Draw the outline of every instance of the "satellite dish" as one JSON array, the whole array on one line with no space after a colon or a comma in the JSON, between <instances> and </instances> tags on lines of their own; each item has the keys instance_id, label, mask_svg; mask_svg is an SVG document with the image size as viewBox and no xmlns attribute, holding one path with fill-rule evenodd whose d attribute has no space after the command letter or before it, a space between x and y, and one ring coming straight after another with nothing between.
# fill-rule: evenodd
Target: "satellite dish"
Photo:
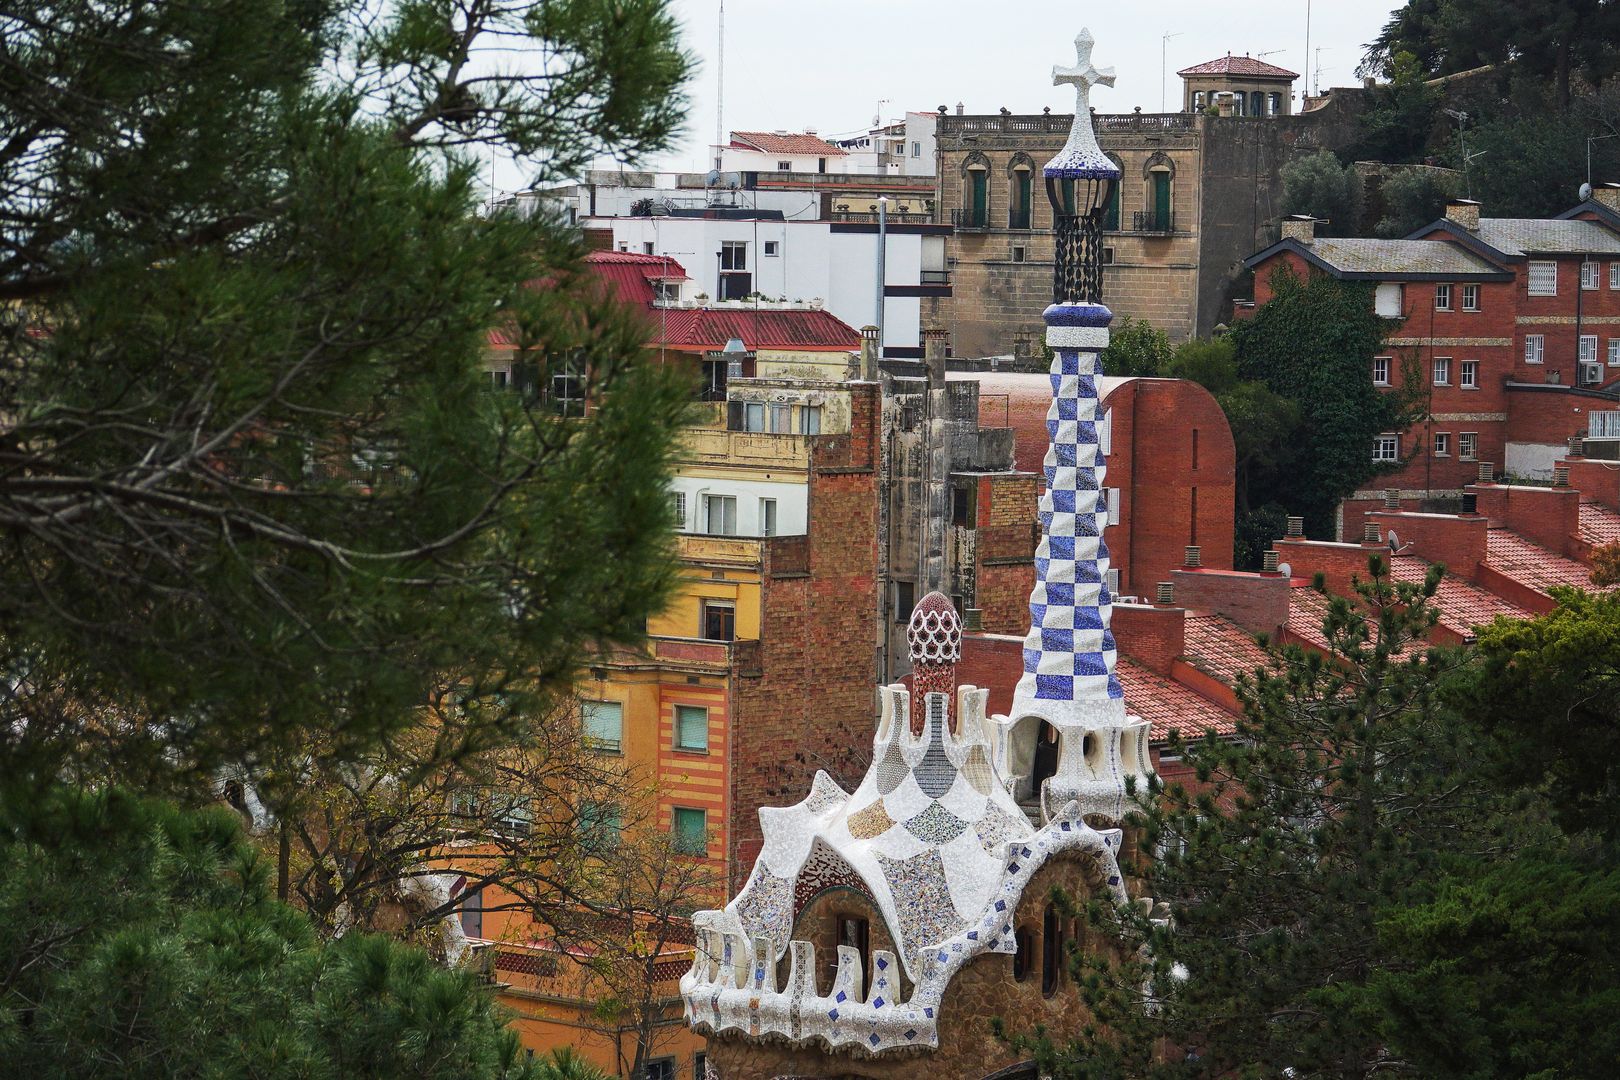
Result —
<instances>
[{"instance_id":1,"label":"satellite dish","mask_svg":"<svg viewBox=\"0 0 1620 1080\"><path fill-rule=\"evenodd\" d=\"M1583 182L1578 189L1578 194L1579 198L1582 202L1590 200L1593 190L1592 185L1588 182Z\"/></svg>"},{"instance_id":2,"label":"satellite dish","mask_svg":"<svg viewBox=\"0 0 1620 1080\"><path fill-rule=\"evenodd\" d=\"M720 185L722 175L718 170L712 169L706 174L705 185L708 188L713 188Z\"/></svg>"},{"instance_id":3,"label":"satellite dish","mask_svg":"<svg viewBox=\"0 0 1620 1080\"><path fill-rule=\"evenodd\" d=\"M1400 549L1399 539L1396 531L1392 528L1388 530L1387 541L1389 548L1392 553L1397 553Z\"/></svg>"},{"instance_id":4,"label":"satellite dish","mask_svg":"<svg viewBox=\"0 0 1620 1080\"><path fill-rule=\"evenodd\" d=\"M1292 571L1290 563L1280 563L1278 567L1278 573L1285 578L1292 578Z\"/></svg>"},{"instance_id":5,"label":"satellite dish","mask_svg":"<svg viewBox=\"0 0 1620 1080\"><path fill-rule=\"evenodd\" d=\"M724 174L721 179L721 183L727 190L736 191L740 189L741 185L741 175L737 172L729 172Z\"/></svg>"}]
</instances>

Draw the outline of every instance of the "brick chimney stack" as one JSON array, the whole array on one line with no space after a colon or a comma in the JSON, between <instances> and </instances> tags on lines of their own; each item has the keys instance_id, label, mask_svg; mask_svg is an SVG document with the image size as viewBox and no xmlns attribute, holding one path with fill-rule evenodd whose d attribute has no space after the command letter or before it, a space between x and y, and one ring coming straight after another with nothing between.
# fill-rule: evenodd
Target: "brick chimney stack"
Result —
<instances>
[{"instance_id":1,"label":"brick chimney stack","mask_svg":"<svg viewBox=\"0 0 1620 1080\"><path fill-rule=\"evenodd\" d=\"M1308 215L1293 215L1283 219L1281 226L1281 238L1286 239L1292 239L1308 246L1314 243L1314 228L1317 220Z\"/></svg>"},{"instance_id":2,"label":"brick chimney stack","mask_svg":"<svg viewBox=\"0 0 1620 1080\"><path fill-rule=\"evenodd\" d=\"M1612 183L1604 183L1595 186L1592 195L1592 199L1601 205L1613 211L1620 212L1620 184Z\"/></svg>"},{"instance_id":3,"label":"brick chimney stack","mask_svg":"<svg viewBox=\"0 0 1620 1080\"><path fill-rule=\"evenodd\" d=\"M1474 200L1462 199L1450 200L1446 205L1445 214L1446 220L1450 221L1471 232L1477 232L1479 228L1480 216L1480 203Z\"/></svg>"}]
</instances>

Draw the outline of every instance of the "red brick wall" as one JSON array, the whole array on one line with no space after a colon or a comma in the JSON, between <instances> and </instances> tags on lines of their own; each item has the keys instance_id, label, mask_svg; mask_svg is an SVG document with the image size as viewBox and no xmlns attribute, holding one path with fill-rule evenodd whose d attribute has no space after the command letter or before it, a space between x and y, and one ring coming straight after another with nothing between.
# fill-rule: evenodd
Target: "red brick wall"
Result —
<instances>
[{"instance_id":1,"label":"red brick wall","mask_svg":"<svg viewBox=\"0 0 1620 1080\"><path fill-rule=\"evenodd\" d=\"M1504 526L1532 541L1557 553L1573 556L1579 554L1579 510L1580 492L1573 488L1558 488L1480 484L1468 488L1476 494L1479 513L1487 517L1492 524Z\"/></svg>"},{"instance_id":2,"label":"red brick wall","mask_svg":"<svg viewBox=\"0 0 1620 1080\"><path fill-rule=\"evenodd\" d=\"M1174 660L1185 652L1184 611L1182 607L1151 607L1143 605L1116 605L1113 609L1111 626L1120 652L1158 673L1169 676Z\"/></svg>"},{"instance_id":3,"label":"red brick wall","mask_svg":"<svg viewBox=\"0 0 1620 1080\"><path fill-rule=\"evenodd\" d=\"M1021 473L980 477L977 520L978 532L975 550L975 605L982 610L982 628L989 633L1021 634L1029 628L1028 598L1034 583L1033 557L1036 540L1036 513L1041 481L1037 475Z\"/></svg>"},{"instance_id":4,"label":"red brick wall","mask_svg":"<svg viewBox=\"0 0 1620 1080\"><path fill-rule=\"evenodd\" d=\"M1573 435L1584 435L1588 429L1587 414L1592 411L1604 411L1614 408L1613 400L1589 396L1564 386L1556 388L1517 389L1508 394L1510 411L1505 437L1512 441L1548 444L1563 444ZM1502 472L1503 460L1497 458L1497 472Z\"/></svg>"},{"instance_id":5,"label":"red brick wall","mask_svg":"<svg viewBox=\"0 0 1620 1080\"><path fill-rule=\"evenodd\" d=\"M1222 615L1252 633L1274 634L1288 619L1290 581L1279 575L1203 570L1178 570L1171 575L1177 603L1185 609ZM1302 569L1296 562L1294 570L1297 577ZM1282 561L1291 561L1285 553Z\"/></svg>"},{"instance_id":6,"label":"red brick wall","mask_svg":"<svg viewBox=\"0 0 1620 1080\"><path fill-rule=\"evenodd\" d=\"M875 468L876 386L854 387L852 434L818 440L812 459L809 500L808 573L776 571L767 555L760 641L733 670L728 858L733 892L753 866L760 844L758 807L797 802L807 794L816 769L823 769L852 791L868 763L876 719L875 698L878 599L876 589L878 495Z\"/></svg>"},{"instance_id":7,"label":"red brick wall","mask_svg":"<svg viewBox=\"0 0 1620 1080\"><path fill-rule=\"evenodd\" d=\"M1388 531L1393 527L1403 548L1408 544L1412 545L1409 553L1430 562L1443 563L1451 575L1473 581L1478 579L1478 569L1487 557L1487 519L1483 516L1468 516L1380 511L1367 513L1364 517L1377 523L1380 539L1387 543Z\"/></svg>"},{"instance_id":8,"label":"red brick wall","mask_svg":"<svg viewBox=\"0 0 1620 1080\"><path fill-rule=\"evenodd\" d=\"M1556 463L1570 468L1570 485L1580 491L1582 500L1595 502L1611 509L1620 510L1620 467L1613 462L1597 461L1585 458L1563 458Z\"/></svg>"},{"instance_id":9,"label":"red brick wall","mask_svg":"<svg viewBox=\"0 0 1620 1080\"><path fill-rule=\"evenodd\" d=\"M1366 546L1306 540L1293 540L1283 539L1275 542L1273 546L1279 552L1280 562L1290 565L1293 578L1302 578L1309 582L1317 573L1323 573L1329 591L1346 596L1350 591L1350 581L1353 576L1363 579L1367 577L1369 555L1378 551L1388 552L1382 544Z\"/></svg>"}]
</instances>

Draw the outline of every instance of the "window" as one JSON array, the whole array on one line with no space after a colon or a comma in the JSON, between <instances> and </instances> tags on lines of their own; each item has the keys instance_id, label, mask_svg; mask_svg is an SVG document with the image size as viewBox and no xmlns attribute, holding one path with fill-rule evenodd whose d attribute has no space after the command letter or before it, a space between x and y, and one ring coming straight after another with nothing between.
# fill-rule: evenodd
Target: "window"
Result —
<instances>
[{"instance_id":1,"label":"window","mask_svg":"<svg viewBox=\"0 0 1620 1080\"><path fill-rule=\"evenodd\" d=\"M713 535L736 535L737 530L736 515L736 500L735 496L715 495L704 495L704 532Z\"/></svg>"},{"instance_id":2,"label":"window","mask_svg":"<svg viewBox=\"0 0 1620 1080\"><path fill-rule=\"evenodd\" d=\"M1120 521L1121 505L1120 488L1106 488L1104 492L1107 525L1118 525Z\"/></svg>"},{"instance_id":3,"label":"window","mask_svg":"<svg viewBox=\"0 0 1620 1080\"><path fill-rule=\"evenodd\" d=\"M1398 436L1393 434L1385 434L1374 437L1373 460L1382 462L1389 461L1394 461L1398 459Z\"/></svg>"},{"instance_id":4,"label":"window","mask_svg":"<svg viewBox=\"0 0 1620 1080\"><path fill-rule=\"evenodd\" d=\"M1282 97L1280 92L1273 92L1269 94L1269 104L1268 115L1275 116L1281 114L1281 105Z\"/></svg>"},{"instance_id":5,"label":"window","mask_svg":"<svg viewBox=\"0 0 1620 1080\"><path fill-rule=\"evenodd\" d=\"M1435 309L1445 311L1452 310L1452 284L1437 284L1435 296Z\"/></svg>"},{"instance_id":6,"label":"window","mask_svg":"<svg viewBox=\"0 0 1620 1080\"><path fill-rule=\"evenodd\" d=\"M493 388L505 390L508 386L510 381L509 372L503 369L489 371Z\"/></svg>"},{"instance_id":7,"label":"window","mask_svg":"<svg viewBox=\"0 0 1620 1080\"><path fill-rule=\"evenodd\" d=\"M1557 291L1557 263L1552 261L1533 261L1528 264L1528 294L1532 296L1555 296Z\"/></svg>"},{"instance_id":8,"label":"window","mask_svg":"<svg viewBox=\"0 0 1620 1080\"><path fill-rule=\"evenodd\" d=\"M676 749L707 752L709 746L709 710L704 707L684 705L677 705L674 710L675 742Z\"/></svg>"},{"instance_id":9,"label":"window","mask_svg":"<svg viewBox=\"0 0 1620 1080\"><path fill-rule=\"evenodd\" d=\"M777 171L791 171L791 162L779 160L776 165Z\"/></svg>"},{"instance_id":10,"label":"window","mask_svg":"<svg viewBox=\"0 0 1620 1080\"><path fill-rule=\"evenodd\" d=\"M1525 339L1524 359L1526 363L1539 364L1543 362L1544 350L1544 335L1538 334L1526 334Z\"/></svg>"},{"instance_id":11,"label":"window","mask_svg":"<svg viewBox=\"0 0 1620 1080\"><path fill-rule=\"evenodd\" d=\"M1375 386L1386 386L1390 384L1390 377L1392 358L1388 356L1379 356L1373 358L1373 366L1372 381Z\"/></svg>"},{"instance_id":12,"label":"window","mask_svg":"<svg viewBox=\"0 0 1620 1080\"><path fill-rule=\"evenodd\" d=\"M1581 335L1578 340L1578 361L1586 363L1595 363L1598 358L1598 337L1594 335Z\"/></svg>"},{"instance_id":13,"label":"window","mask_svg":"<svg viewBox=\"0 0 1620 1080\"><path fill-rule=\"evenodd\" d=\"M1437 457L1450 457L1450 450L1451 438L1450 433L1442 432L1435 432L1433 438L1433 454Z\"/></svg>"},{"instance_id":14,"label":"window","mask_svg":"<svg viewBox=\"0 0 1620 1080\"><path fill-rule=\"evenodd\" d=\"M1104 412L1097 428L1099 453L1107 457L1111 452L1111 420L1112 414L1111 409Z\"/></svg>"},{"instance_id":15,"label":"window","mask_svg":"<svg viewBox=\"0 0 1620 1080\"><path fill-rule=\"evenodd\" d=\"M806 435L819 435L821 430L821 406L800 406L800 433Z\"/></svg>"},{"instance_id":16,"label":"window","mask_svg":"<svg viewBox=\"0 0 1620 1080\"><path fill-rule=\"evenodd\" d=\"M590 846L599 849L612 849L617 847L623 832L622 811L618 804L607 800L585 800L579 806L579 826L583 837Z\"/></svg>"},{"instance_id":17,"label":"window","mask_svg":"<svg viewBox=\"0 0 1620 1080\"><path fill-rule=\"evenodd\" d=\"M1056 991L1060 977L1060 968L1063 958L1061 923L1055 907L1049 904L1044 912L1042 935L1042 968L1041 987L1043 995L1050 997Z\"/></svg>"},{"instance_id":18,"label":"window","mask_svg":"<svg viewBox=\"0 0 1620 1080\"><path fill-rule=\"evenodd\" d=\"M648 1062L645 1069L646 1080L676 1080L676 1063L674 1058L660 1058Z\"/></svg>"},{"instance_id":19,"label":"window","mask_svg":"<svg viewBox=\"0 0 1620 1080\"><path fill-rule=\"evenodd\" d=\"M671 281L658 281L653 283L655 304L677 304L680 299L680 283Z\"/></svg>"},{"instance_id":20,"label":"window","mask_svg":"<svg viewBox=\"0 0 1620 1080\"><path fill-rule=\"evenodd\" d=\"M957 527L968 528L973 527L974 516L973 493L971 489L961 486L954 486L951 491L952 503L952 524Z\"/></svg>"},{"instance_id":21,"label":"window","mask_svg":"<svg viewBox=\"0 0 1620 1080\"><path fill-rule=\"evenodd\" d=\"M785 434L790 432L792 408L789 404L773 403L768 406L768 429L769 433Z\"/></svg>"},{"instance_id":22,"label":"window","mask_svg":"<svg viewBox=\"0 0 1620 1080\"><path fill-rule=\"evenodd\" d=\"M1475 284L1464 284L1462 288L1462 311L1477 312L1479 308L1479 286Z\"/></svg>"},{"instance_id":23,"label":"window","mask_svg":"<svg viewBox=\"0 0 1620 1080\"><path fill-rule=\"evenodd\" d=\"M719 300L743 299L752 292L751 277L748 273L747 243L743 241L722 241L719 257L720 265Z\"/></svg>"},{"instance_id":24,"label":"window","mask_svg":"<svg viewBox=\"0 0 1620 1080\"><path fill-rule=\"evenodd\" d=\"M672 508L677 530L685 530L687 521L687 504L685 492L676 491L671 493L672 503Z\"/></svg>"},{"instance_id":25,"label":"window","mask_svg":"<svg viewBox=\"0 0 1620 1080\"><path fill-rule=\"evenodd\" d=\"M588 748L606 753L620 753L622 748L622 704L618 702L588 701L582 705L585 741Z\"/></svg>"},{"instance_id":26,"label":"window","mask_svg":"<svg viewBox=\"0 0 1620 1080\"><path fill-rule=\"evenodd\" d=\"M481 938L483 934L482 914L482 887L466 892L460 907L460 920L463 932L468 938Z\"/></svg>"},{"instance_id":27,"label":"window","mask_svg":"<svg viewBox=\"0 0 1620 1080\"><path fill-rule=\"evenodd\" d=\"M702 855L706 853L708 838L707 834L706 811L699 808L674 807L672 816L673 828L677 850L685 854Z\"/></svg>"},{"instance_id":28,"label":"window","mask_svg":"<svg viewBox=\"0 0 1620 1080\"><path fill-rule=\"evenodd\" d=\"M1021 263L1026 261L1027 253L1027 249L1025 245L1012 245L1011 250L1011 261L1017 263Z\"/></svg>"},{"instance_id":29,"label":"window","mask_svg":"<svg viewBox=\"0 0 1620 1080\"><path fill-rule=\"evenodd\" d=\"M699 1051L694 1055L694 1061L693 1080L708 1080L708 1073L706 1057L706 1053Z\"/></svg>"},{"instance_id":30,"label":"window","mask_svg":"<svg viewBox=\"0 0 1620 1080\"><path fill-rule=\"evenodd\" d=\"M1475 460L1477 455L1477 433L1464 432L1458 435L1458 453L1461 460L1470 461Z\"/></svg>"},{"instance_id":31,"label":"window","mask_svg":"<svg viewBox=\"0 0 1620 1080\"><path fill-rule=\"evenodd\" d=\"M773 498L761 498L759 511L760 519L760 536L770 537L777 535L777 500Z\"/></svg>"},{"instance_id":32,"label":"window","mask_svg":"<svg viewBox=\"0 0 1620 1080\"><path fill-rule=\"evenodd\" d=\"M1466 389L1478 389L1478 361L1465 360L1460 362L1459 375L1459 387Z\"/></svg>"},{"instance_id":33,"label":"window","mask_svg":"<svg viewBox=\"0 0 1620 1080\"><path fill-rule=\"evenodd\" d=\"M702 636L704 640L721 641L730 641L735 639L735 605L728 602L703 601L701 607Z\"/></svg>"},{"instance_id":34,"label":"window","mask_svg":"<svg viewBox=\"0 0 1620 1080\"><path fill-rule=\"evenodd\" d=\"M765 411L763 403L755 402L747 402L743 404L742 415L743 425L741 431L758 433L765 431Z\"/></svg>"},{"instance_id":35,"label":"window","mask_svg":"<svg viewBox=\"0 0 1620 1080\"><path fill-rule=\"evenodd\" d=\"M1586 290L1597 290L1599 286L1599 263L1587 261L1581 264L1581 289Z\"/></svg>"},{"instance_id":36,"label":"window","mask_svg":"<svg viewBox=\"0 0 1620 1080\"><path fill-rule=\"evenodd\" d=\"M1015 951L1012 962L1013 977L1016 982L1026 981L1033 967L1033 936L1027 927L1020 927L1015 933Z\"/></svg>"},{"instance_id":37,"label":"window","mask_svg":"<svg viewBox=\"0 0 1620 1080\"><path fill-rule=\"evenodd\" d=\"M649 241L650 242L643 242L643 253L647 255L654 255L654 243Z\"/></svg>"},{"instance_id":38,"label":"window","mask_svg":"<svg viewBox=\"0 0 1620 1080\"><path fill-rule=\"evenodd\" d=\"M1610 366L1620 366L1620 338L1610 338L1608 343L1607 354L1607 361Z\"/></svg>"},{"instance_id":39,"label":"window","mask_svg":"<svg viewBox=\"0 0 1620 1080\"><path fill-rule=\"evenodd\" d=\"M582 356L576 355L552 362L548 388L548 402L552 412L559 416L576 417L584 415L585 395L585 364Z\"/></svg>"},{"instance_id":40,"label":"window","mask_svg":"<svg viewBox=\"0 0 1620 1080\"><path fill-rule=\"evenodd\" d=\"M895 592L894 621L898 623L904 623L908 622L915 605L915 584L908 581L895 581Z\"/></svg>"},{"instance_id":41,"label":"window","mask_svg":"<svg viewBox=\"0 0 1620 1080\"><path fill-rule=\"evenodd\" d=\"M765 257L777 257L779 254L779 241L764 241L762 247L762 252Z\"/></svg>"},{"instance_id":42,"label":"window","mask_svg":"<svg viewBox=\"0 0 1620 1080\"><path fill-rule=\"evenodd\" d=\"M1375 315L1386 318L1398 318L1402 316L1403 299L1402 284L1385 282L1375 285Z\"/></svg>"},{"instance_id":43,"label":"window","mask_svg":"<svg viewBox=\"0 0 1620 1080\"><path fill-rule=\"evenodd\" d=\"M1434 357L1433 362L1433 383L1437 386L1449 385L1451 370L1451 357Z\"/></svg>"},{"instance_id":44,"label":"window","mask_svg":"<svg viewBox=\"0 0 1620 1080\"><path fill-rule=\"evenodd\" d=\"M1609 264L1609 288L1612 290L1620 290L1620 262Z\"/></svg>"},{"instance_id":45,"label":"window","mask_svg":"<svg viewBox=\"0 0 1620 1080\"><path fill-rule=\"evenodd\" d=\"M827 160L824 156L817 159L817 169L818 173L827 173Z\"/></svg>"},{"instance_id":46,"label":"window","mask_svg":"<svg viewBox=\"0 0 1620 1080\"><path fill-rule=\"evenodd\" d=\"M856 915L837 915L836 920L836 946L847 946L856 950L860 956L862 974L862 986L867 984L866 974L870 971L870 943L869 922L866 918ZM837 947L833 951L833 959L836 964Z\"/></svg>"},{"instance_id":47,"label":"window","mask_svg":"<svg viewBox=\"0 0 1620 1080\"><path fill-rule=\"evenodd\" d=\"M921 145L920 141L912 141L911 146L911 156L914 158L920 158L921 154Z\"/></svg>"}]
</instances>

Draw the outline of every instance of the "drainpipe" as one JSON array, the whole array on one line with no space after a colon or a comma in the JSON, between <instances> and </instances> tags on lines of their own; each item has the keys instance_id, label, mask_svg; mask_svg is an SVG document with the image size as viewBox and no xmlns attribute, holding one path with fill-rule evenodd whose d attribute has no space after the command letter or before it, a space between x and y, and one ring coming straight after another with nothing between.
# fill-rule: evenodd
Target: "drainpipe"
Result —
<instances>
[{"instance_id":1,"label":"drainpipe","mask_svg":"<svg viewBox=\"0 0 1620 1080\"><path fill-rule=\"evenodd\" d=\"M878 359L881 360L886 339L884 334L885 326L886 241L887 232L886 221L887 196L879 196L878 201L879 231L878 236L876 298L876 325L878 329Z\"/></svg>"}]
</instances>

